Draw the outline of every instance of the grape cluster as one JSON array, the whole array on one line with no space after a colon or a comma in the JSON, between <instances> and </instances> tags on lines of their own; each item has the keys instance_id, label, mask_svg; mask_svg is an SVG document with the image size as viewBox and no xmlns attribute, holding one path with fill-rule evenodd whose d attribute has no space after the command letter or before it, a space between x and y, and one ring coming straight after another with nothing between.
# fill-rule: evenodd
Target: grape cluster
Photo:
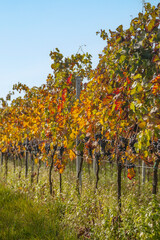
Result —
<instances>
[{"instance_id":1,"label":"grape cluster","mask_svg":"<svg viewBox=\"0 0 160 240\"><path fill-rule=\"evenodd\" d=\"M26 139L23 144L26 148L27 151L32 152L36 157L38 152L39 154L41 152L39 148L39 144L37 140L36 139L31 141L30 141L27 139Z\"/></svg>"},{"instance_id":2,"label":"grape cluster","mask_svg":"<svg viewBox=\"0 0 160 240\"><path fill-rule=\"evenodd\" d=\"M120 137L120 141L118 145L118 150L121 152L125 152L127 148L128 144L128 139L123 137Z\"/></svg>"},{"instance_id":3,"label":"grape cluster","mask_svg":"<svg viewBox=\"0 0 160 240\"><path fill-rule=\"evenodd\" d=\"M98 144L100 145L102 153L105 154L105 149L107 142L108 141L104 138L105 139L99 139Z\"/></svg>"},{"instance_id":4,"label":"grape cluster","mask_svg":"<svg viewBox=\"0 0 160 240\"><path fill-rule=\"evenodd\" d=\"M105 152L105 156L107 156L110 163L113 161L111 161L112 155L112 154L110 150L111 149L107 150L107 152Z\"/></svg>"},{"instance_id":5,"label":"grape cluster","mask_svg":"<svg viewBox=\"0 0 160 240\"><path fill-rule=\"evenodd\" d=\"M50 150L50 144L46 142L45 145L45 149L47 154L49 154Z\"/></svg>"},{"instance_id":6,"label":"grape cluster","mask_svg":"<svg viewBox=\"0 0 160 240\"><path fill-rule=\"evenodd\" d=\"M135 133L134 136L133 134L129 140L129 145L131 149L133 154L136 154L136 151L134 145L137 141Z\"/></svg>"},{"instance_id":7,"label":"grape cluster","mask_svg":"<svg viewBox=\"0 0 160 240\"><path fill-rule=\"evenodd\" d=\"M92 149L90 147L88 150L88 154L92 159L93 154L92 156Z\"/></svg>"},{"instance_id":8,"label":"grape cluster","mask_svg":"<svg viewBox=\"0 0 160 240\"><path fill-rule=\"evenodd\" d=\"M36 157L37 153L40 153L41 152L39 148L39 144L37 140L36 139L34 140L29 141L28 137L23 143L23 146L25 146L27 152L28 150L31 154L31 151Z\"/></svg>"},{"instance_id":9,"label":"grape cluster","mask_svg":"<svg viewBox=\"0 0 160 240\"><path fill-rule=\"evenodd\" d=\"M115 142L113 138L111 141L111 146L114 147L114 144Z\"/></svg>"},{"instance_id":10,"label":"grape cluster","mask_svg":"<svg viewBox=\"0 0 160 240\"><path fill-rule=\"evenodd\" d=\"M32 148L30 142L28 138L25 138L27 139L23 142L23 146L25 146L26 150L27 151L31 152L32 150Z\"/></svg>"},{"instance_id":11,"label":"grape cluster","mask_svg":"<svg viewBox=\"0 0 160 240\"><path fill-rule=\"evenodd\" d=\"M85 136L84 141L87 142L88 142L88 141L90 137L91 136Z\"/></svg>"},{"instance_id":12,"label":"grape cluster","mask_svg":"<svg viewBox=\"0 0 160 240\"><path fill-rule=\"evenodd\" d=\"M65 149L62 145L61 147L58 148L60 156L61 158Z\"/></svg>"},{"instance_id":13,"label":"grape cluster","mask_svg":"<svg viewBox=\"0 0 160 240\"><path fill-rule=\"evenodd\" d=\"M102 138L102 134L100 133L96 133L95 136L95 140L101 139Z\"/></svg>"},{"instance_id":14,"label":"grape cluster","mask_svg":"<svg viewBox=\"0 0 160 240\"><path fill-rule=\"evenodd\" d=\"M40 150L38 144L39 143L35 143L34 145L33 143L33 150L35 155L37 155L38 152L39 154Z\"/></svg>"},{"instance_id":15,"label":"grape cluster","mask_svg":"<svg viewBox=\"0 0 160 240\"><path fill-rule=\"evenodd\" d=\"M139 130L139 128L137 124L135 124L133 131L136 132L140 131Z\"/></svg>"},{"instance_id":16,"label":"grape cluster","mask_svg":"<svg viewBox=\"0 0 160 240\"><path fill-rule=\"evenodd\" d=\"M136 165L132 163L128 163L127 168L128 169L134 168L135 166Z\"/></svg>"},{"instance_id":17,"label":"grape cluster","mask_svg":"<svg viewBox=\"0 0 160 240\"><path fill-rule=\"evenodd\" d=\"M26 138L23 143L23 146L28 146L29 144L29 140L30 139Z\"/></svg>"},{"instance_id":18,"label":"grape cluster","mask_svg":"<svg viewBox=\"0 0 160 240\"><path fill-rule=\"evenodd\" d=\"M154 151L160 153L160 139L156 140L158 141L153 141L153 145Z\"/></svg>"}]
</instances>

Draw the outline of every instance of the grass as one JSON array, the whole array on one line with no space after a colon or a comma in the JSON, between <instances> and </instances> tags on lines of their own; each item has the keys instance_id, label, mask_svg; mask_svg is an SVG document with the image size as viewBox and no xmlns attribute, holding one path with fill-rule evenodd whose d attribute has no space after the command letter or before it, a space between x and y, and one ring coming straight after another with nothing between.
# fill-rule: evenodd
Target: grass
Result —
<instances>
[{"instance_id":1,"label":"grass","mask_svg":"<svg viewBox=\"0 0 160 240\"><path fill-rule=\"evenodd\" d=\"M27 239L32 240L41 240L39 239L46 240L50 240L55 239L53 240L70 239L77 239L76 236L69 228L65 227L61 224L63 216L63 208L61 208L60 202L56 201L53 205L49 204L44 205L40 204L37 204L23 194L9 190L2 184L0 184L0 240L23 240Z\"/></svg>"},{"instance_id":2,"label":"grass","mask_svg":"<svg viewBox=\"0 0 160 240\"><path fill-rule=\"evenodd\" d=\"M23 168L19 179L19 172L20 168L16 166L16 171L14 174L12 162L8 164L8 176L6 180L5 176L5 166L0 173L0 177L7 187L13 190L3 190L0 194L5 193L6 196L0 197L1 204L0 221L1 232L0 239L60 239L70 239L117 240L115 239L133 240L160 239L160 190L155 198L152 195L152 170L144 184L139 185L138 171L135 179L131 181L127 179L125 169L122 173L122 212L119 219L117 217L118 210L117 199L117 176L116 165L112 167L108 164L104 167L100 165L100 179L98 185L98 189L95 193L95 179L92 168L89 176L88 166L84 164L82 179L82 192L80 197L77 193L76 186L76 181L75 164L69 164L62 175L62 192L60 195L59 186L59 173L53 171L52 177L53 183L53 194L51 197L49 192L48 169L42 166L40 170L40 174L39 183L37 184L35 175L33 184L31 185L30 171L28 178L25 178L25 172ZM35 172L37 170L35 165Z\"/></svg>"}]
</instances>

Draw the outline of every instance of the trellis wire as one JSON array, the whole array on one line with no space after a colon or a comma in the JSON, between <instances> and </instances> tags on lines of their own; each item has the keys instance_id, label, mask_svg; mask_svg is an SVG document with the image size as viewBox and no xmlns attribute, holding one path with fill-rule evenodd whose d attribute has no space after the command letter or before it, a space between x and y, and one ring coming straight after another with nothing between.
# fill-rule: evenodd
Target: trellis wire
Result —
<instances>
[{"instance_id":1,"label":"trellis wire","mask_svg":"<svg viewBox=\"0 0 160 240\"><path fill-rule=\"evenodd\" d=\"M117 165L117 163L105 160L99 160L102 162L107 162L111 164ZM155 167L153 166L154 167L143 166L143 168L149 169L153 169ZM136 167L139 168L137 167L142 168L142 166L138 165L134 165L134 167ZM129 165L126 164L122 164L126 167Z\"/></svg>"}]
</instances>

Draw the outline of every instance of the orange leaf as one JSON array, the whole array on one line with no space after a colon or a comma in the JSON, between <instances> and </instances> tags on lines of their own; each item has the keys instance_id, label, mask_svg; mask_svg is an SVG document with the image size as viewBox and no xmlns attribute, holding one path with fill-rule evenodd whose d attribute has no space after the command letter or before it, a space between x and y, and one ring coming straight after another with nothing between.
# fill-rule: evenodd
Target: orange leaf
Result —
<instances>
[{"instance_id":1,"label":"orange leaf","mask_svg":"<svg viewBox=\"0 0 160 240\"><path fill-rule=\"evenodd\" d=\"M130 180L135 177L135 172L134 168L130 168L129 167L127 176Z\"/></svg>"}]
</instances>

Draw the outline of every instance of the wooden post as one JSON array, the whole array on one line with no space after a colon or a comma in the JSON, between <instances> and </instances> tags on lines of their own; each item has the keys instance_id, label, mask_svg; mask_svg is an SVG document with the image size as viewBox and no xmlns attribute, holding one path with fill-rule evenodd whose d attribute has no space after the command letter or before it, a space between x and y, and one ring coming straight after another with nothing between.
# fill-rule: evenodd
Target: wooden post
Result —
<instances>
[{"instance_id":1,"label":"wooden post","mask_svg":"<svg viewBox=\"0 0 160 240\"><path fill-rule=\"evenodd\" d=\"M80 194L82 191L82 181L80 183L80 179L82 180L82 178L80 178L81 174L82 173L83 159L83 151L80 151L80 158L79 171L77 175L77 188L79 196ZM80 191L79 184L81 187L81 192Z\"/></svg>"},{"instance_id":2,"label":"wooden post","mask_svg":"<svg viewBox=\"0 0 160 240\"><path fill-rule=\"evenodd\" d=\"M117 157L117 167L118 173L117 178L118 192L118 205L119 213L121 213L121 178L122 168L121 164L120 159L121 158Z\"/></svg>"},{"instance_id":3,"label":"wooden post","mask_svg":"<svg viewBox=\"0 0 160 240\"><path fill-rule=\"evenodd\" d=\"M60 195L62 192L62 175L63 174L59 173L60 185Z\"/></svg>"},{"instance_id":4,"label":"wooden post","mask_svg":"<svg viewBox=\"0 0 160 240\"><path fill-rule=\"evenodd\" d=\"M54 157L57 149L57 145L55 146L54 147L54 151L52 155L51 156L51 163L49 171L49 180L50 192L51 196L53 194L53 190L52 185L53 185L52 176L52 170L54 166ZM38 180L37 178L37 182L38 184ZM40 162L38 163L40 164ZM40 167L40 165L38 166Z\"/></svg>"},{"instance_id":5,"label":"wooden post","mask_svg":"<svg viewBox=\"0 0 160 240\"><path fill-rule=\"evenodd\" d=\"M141 191L141 180L140 169L141 161L139 158L138 163L139 167L138 168L138 194L140 197Z\"/></svg>"},{"instance_id":6,"label":"wooden post","mask_svg":"<svg viewBox=\"0 0 160 240\"><path fill-rule=\"evenodd\" d=\"M39 181L40 168L41 166L41 160L39 160L38 163L37 178L37 185Z\"/></svg>"},{"instance_id":7,"label":"wooden post","mask_svg":"<svg viewBox=\"0 0 160 240\"><path fill-rule=\"evenodd\" d=\"M15 174L16 168L16 157L13 153L13 162L14 172Z\"/></svg>"},{"instance_id":8,"label":"wooden post","mask_svg":"<svg viewBox=\"0 0 160 240\"><path fill-rule=\"evenodd\" d=\"M49 182L50 188L50 192L51 196L53 191L52 190L52 170L54 165L53 162L53 157L55 156L51 156L51 164L49 170Z\"/></svg>"},{"instance_id":9,"label":"wooden post","mask_svg":"<svg viewBox=\"0 0 160 240\"><path fill-rule=\"evenodd\" d=\"M93 157L93 171L96 176L97 169L96 160L94 154Z\"/></svg>"},{"instance_id":10,"label":"wooden post","mask_svg":"<svg viewBox=\"0 0 160 240\"><path fill-rule=\"evenodd\" d=\"M4 156L3 152L1 152L1 166L3 166L3 156Z\"/></svg>"},{"instance_id":11,"label":"wooden post","mask_svg":"<svg viewBox=\"0 0 160 240\"><path fill-rule=\"evenodd\" d=\"M5 153L5 177L7 181L8 171L8 155L9 154Z\"/></svg>"},{"instance_id":12,"label":"wooden post","mask_svg":"<svg viewBox=\"0 0 160 240\"><path fill-rule=\"evenodd\" d=\"M19 173L19 180L21 178L22 168L22 159L20 155L21 154L18 154L19 168L20 168Z\"/></svg>"},{"instance_id":13,"label":"wooden post","mask_svg":"<svg viewBox=\"0 0 160 240\"><path fill-rule=\"evenodd\" d=\"M25 176L27 179L28 173L28 150L26 148L25 155Z\"/></svg>"},{"instance_id":14,"label":"wooden post","mask_svg":"<svg viewBox=\"0 0 160 240\"><path fill-rule=\"evenodd\" d=\"M31 186L33 184L34 176L34 161L33 154L31 151L30 155L31 169Z\"/></svg>"},{"instance_id":15,"label":"wooden post","mask_svg":"<svg viewBox=\"0 0 160 240\"><path fill-rule=\"evenodd\" d=\"M3 152L1 152L1 173L3 170L3 164L4 156Z\"/></svg>"},{"instance_id":16,"label":"wooden post","mask_svg":"<svg viewBox=\"0 0 160 240\"><path fill-rule=\"evenodd\" d=\"M80 171L80 166L81 160L80 151L77 151L78 157L77 155L76 162L76 171L79 184L82 185L82 175ZM81 77L76 77L76 99L80 99L81 85ZM76 141L76 148L79 144L79 136L77 136Z\"/></svg>"},{"instance_id":17,"label":"wooden post","mask_svg":"<svg viewBox=\"0 0 160 240\"><path fill-rule=\"evenodd\" d=\"M145 169L146 165L144 161L142 161L142 184L145 184L146 176L146 167Z\"/></svg>"},{"instance_id":18,"label":"wooden post","mask_svg":"<svg viewBox=\"0 0 160 240\"><path fill-rule=\"evenodd\" d=\"M153 183L152 194L157 194L157 190L158 180L158 166L160 161L160 157L158 157L155 162L153 169Z\"/></svg>"},{"instance_id":19,"label":"wooden post","mask_svg":"<svg viewBox=\"0 0 160 240\"><path fill-rule=\"evenodd\" d=\"M95 187L97 191L98 186L99 176L99 162L100 156L100 152L96 153L98 152L95 153L96 167L96 187Z\"/></svg>"}]
</instances>

